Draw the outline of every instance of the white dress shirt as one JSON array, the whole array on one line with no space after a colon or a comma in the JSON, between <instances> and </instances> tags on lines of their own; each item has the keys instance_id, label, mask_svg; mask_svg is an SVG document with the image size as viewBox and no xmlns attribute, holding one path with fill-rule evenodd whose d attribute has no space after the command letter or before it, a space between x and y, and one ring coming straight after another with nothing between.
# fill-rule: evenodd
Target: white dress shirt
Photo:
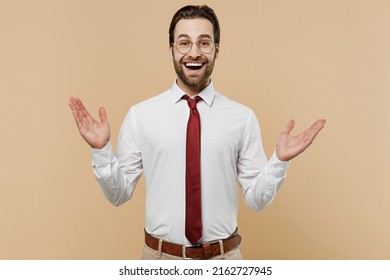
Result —
<instances>
[{"instance_id":1,"label":"white dress shirt","mask_svg":"<svg viewBox=\"0 0 390 280\"><path fill-rule=\"evenodd\" d=\"M130 199L142 172L144 172L146 187L146 231L156 237L179 244L190 244L185 235L185 177L186 155L186 128L189 116L189 108L186 101L180 98L185 94L174 82L172 88L161 94L131 107L125 118L120 131L115 156L110 142L101 150L92 149L93 169L98 182L106 198L114 205L119 206ZM237 181L238 181L246 203L255 210L261 210L270 204L274 198L286 175L289 163L278 160L274 153L268 162L263 150L259 125L255 115L252 110L245 106L230 100L214 90L213 83L198 94L203 99L197 105L201 121L201 188L203 235L203 242L211 241L225 238L231 235L237 227L238 197Z\"/></svg>"}]
</instances>

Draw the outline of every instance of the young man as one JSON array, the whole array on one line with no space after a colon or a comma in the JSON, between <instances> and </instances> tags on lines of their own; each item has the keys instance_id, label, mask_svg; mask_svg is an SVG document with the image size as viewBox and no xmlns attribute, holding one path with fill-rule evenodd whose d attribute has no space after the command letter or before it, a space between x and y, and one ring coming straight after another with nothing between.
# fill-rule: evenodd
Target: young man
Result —
<instances>
[{"instance_id":1,"label":"young man","mask_svg":"<svg viewBox=\"0 0 390 280\"><path fill-rule=\"evenodd\" d=\"M319 120L303 133L295 137L289 135L295 123L291 120L278 138L275 151L268 162L263 150L259 125L252 110L225 97L216 91L211 81L211 75L219 50L220 32L218 20L213 10L206 6L186 6L175 13L169 31L170 48L177 79L170 89L159 95L131 107L121 127L116 154L111 153L110 128L104 108L99 109L100 123L92 118L79 99L71 98L69 103L81 135L93 149L93 168L98 182L106 198L114 205L118 206L130 199L140 176L144 171L146 186L146 217L144 259L242 259L239 247L241 239L237 232L238 195L236 185L238 181L246 203L252 208L258 211L269 205L274 198L285 177L290 160L305 150L324 126L325 120Z\"/></svg>"}]
</instances>

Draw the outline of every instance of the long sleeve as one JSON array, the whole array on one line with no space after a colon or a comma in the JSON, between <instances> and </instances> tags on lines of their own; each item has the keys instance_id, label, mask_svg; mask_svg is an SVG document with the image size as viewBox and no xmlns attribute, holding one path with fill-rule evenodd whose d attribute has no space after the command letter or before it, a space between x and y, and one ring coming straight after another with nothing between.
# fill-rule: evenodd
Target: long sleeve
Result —
<instances>
[{"instance_id":1,"label":"long sleeve","mask_svg":"<svg viewBox=\"0 0 390 280\"><path fill-rule=\"evenodd\" d=\"M260 128L256 117L251 110L247 123L237 163L237 173L238 179L245 201L249 207L257 211L258 211L268 206L274 199L287 174L287 170L290 162L284 162L279 160L274 152L269 161L267 161L262 144Z\"/></svg>"},{"instance_id":2,"label":"long sleeve","mask_svg":"<svg viewBox=\"0 0 390 280\"><path fill-rule=\"evenodd\" d=\"M185 192L186 130L188 119L188 106L181 98L185 93L174 83L171 89L156 96L132 106L125 118L121 127L115 154L112 151L112 142L101 150L92 150L93 160L93 170L101 189L108 200L114 205L120 205L129 200L132 196L138 180L143 173L145 180L145 228L150 234L177 244L190 244L185 235ZM227 238L237 227L238 198L237 185L238 181L247 204L255 210L261 210L272 202L285 177L289 163L279 161L274 154L268 162L263 150L260 129L255 115L251 109L233 101L215 91L211 83L200 95L204 101L197 103L201 119L201 167L203 240L209 241Z\"/></svg>"},{"instance_id":3,"label":"long sleeve","mask_svg":"<svg viewBox=\"0 0 390 280\"><path fill-rule=\"evenodd\" d=\"M113 205L118 206L129 200L131 198L137 183L141 175L143 170L141 154L139 147L139 143L134 120L132 116L132 111L130 110L123 123L119 134L117 150L115 156L112 151L112 145L110 141L102 150L92 149L92 167L97 181L104 195Z\"/></svg>"}]
</instances>

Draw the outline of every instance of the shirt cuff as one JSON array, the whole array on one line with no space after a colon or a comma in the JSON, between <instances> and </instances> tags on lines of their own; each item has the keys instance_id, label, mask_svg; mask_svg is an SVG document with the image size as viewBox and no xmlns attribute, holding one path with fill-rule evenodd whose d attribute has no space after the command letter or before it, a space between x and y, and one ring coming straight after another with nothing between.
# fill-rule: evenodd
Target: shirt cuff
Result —
<instances>
[{"instance_id":1,"label":"shirt cuff","mask_svg":"<svg viewBox=\"0 0 390 280\"><path fill-rule=\"evenodd\" d=\"M97 149L91 148L92 155L92 159L93 165L98 166L104 165L110 162L111 157L112 153L112 148L111 141L110 141L101 149Z\"/></svg>"},{"instance_id":2,"label":"shirt cuff","mask_svg":"<svg viewBox=\"0 0 390 280\"><path fill-rule=\"evenodd\" d=\"M270 167L271 168L275 170L280 176L284 176L285 174L286 173L291 161L283 161L279 160L276 154L276 151L274 151L268 163Z\"/></svg>"}]
</instances>

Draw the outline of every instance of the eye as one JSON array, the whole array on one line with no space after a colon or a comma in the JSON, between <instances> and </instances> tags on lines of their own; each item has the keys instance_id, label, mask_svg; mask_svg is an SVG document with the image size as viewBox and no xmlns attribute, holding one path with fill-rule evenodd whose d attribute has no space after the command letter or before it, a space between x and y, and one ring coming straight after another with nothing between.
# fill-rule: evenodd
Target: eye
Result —
<instances>
[{"instance_id":1,"label":"eye","mask_svg":"<svg viewBox=\"0 0 390 280\"><path fill-rule=\"evenodd\" d=\"M211 41L207 40L203 41L200 41L199 45L200 44L202 46L210 46L212 44Z\"/></svg>"},{"instance_id":2,"label":"eye","mask_svg":"<svg viewBox=\"0 0 390 280\"><path fill-rule=\"evenodd\" d=\"M180 46L187 46L191 44L190 41L188 41L182 40L184 41L179 41L176 43Z\"/></svg>"}]
</instances>

